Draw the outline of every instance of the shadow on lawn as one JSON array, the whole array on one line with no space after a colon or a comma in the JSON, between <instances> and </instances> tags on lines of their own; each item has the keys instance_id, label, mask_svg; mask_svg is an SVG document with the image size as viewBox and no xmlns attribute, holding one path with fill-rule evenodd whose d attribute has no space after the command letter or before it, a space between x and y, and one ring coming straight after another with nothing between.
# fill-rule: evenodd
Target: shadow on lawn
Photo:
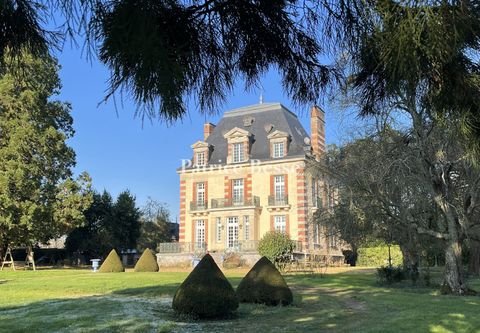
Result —
<instances>
[{"instance_id":1,"label":"shadow on lawn","mask_svg":"<svg viewBox=\"0 0 480 333\"><path fill-rule=\"evenodd\" d=\"M242 304L238 311L238 316L233 320L191 322L177 319L171 308L171 299L181 282L144 287L120 289L104 295L46 300L25 305L0 308L0 332L6 332L147 332L202 332L275 332L279 331L294 332L438 332L474 332L480 324L477 314L480 308L480 298L431 295L428 290L418 290L414 292L377 286L372 275L351 275L345 274L321 276L306 274L285 277L295 296L294 306L285 307L271 307L253 304ZM235 288L242 278L236 277L228 279ZM29 318L24 321L17 318Z\"/></svg>"}]
</instances>

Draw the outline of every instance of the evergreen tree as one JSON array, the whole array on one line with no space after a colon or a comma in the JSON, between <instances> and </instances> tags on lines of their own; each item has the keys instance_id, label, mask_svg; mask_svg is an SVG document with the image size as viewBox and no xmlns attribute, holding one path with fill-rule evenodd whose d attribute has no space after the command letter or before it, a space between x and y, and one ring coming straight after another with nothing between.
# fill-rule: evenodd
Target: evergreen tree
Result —
<instances>
[{"instance_id":1,"label":"evergreen tree","mask_svg":"<svg viewBox=\"0 0 480 333\"><path fill-rule=\"evenodd\" d=\"M0 238L4 244L20 245L46 241L64 234L74 227L82 224L84 220L83 212L91 202L90 177L85 173L79 176L77 180L72 179L72 168L75 163L75 153L65 142L74 135L69 104L51 99L59 91L60 83L57 73L59 69L55 60L49 57L35 58L28 54L24 53L14 61L6 55L8 64L0 79ZM21 71L22 75L13 75Z\"/></svg>"}]
</instances>

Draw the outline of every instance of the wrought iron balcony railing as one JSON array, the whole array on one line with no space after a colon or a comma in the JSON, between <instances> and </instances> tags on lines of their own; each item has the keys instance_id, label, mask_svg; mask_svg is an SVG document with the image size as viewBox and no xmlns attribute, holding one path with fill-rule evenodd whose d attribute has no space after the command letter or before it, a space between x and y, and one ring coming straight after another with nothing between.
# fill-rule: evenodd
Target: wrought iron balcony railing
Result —
<instances>
[{"instance_id":1,"label":"wrought iron balcony railing","mask_svg":"<svg viewBox=\"0 0 480 333\"><path fill-rule=\"evenodd\" d=\"M158 248L158 252L161 253L192 253L198 250L206 250L207 246L207 244L203 242L171 242L169 243L159 243Z\"/></svg>"},{"instance_id":2,"label":"wrought iron balcony railing","mask_svg":"<svg viewBox=\"0 0 480 333\"><path fill-rule=\"evenodd\" d=\"M227 198L229 199L224 198L212 199L211 202L211 207L212 209L219 208L242 207L251 206L259 207L260 205L260 198L256 196L252 196L254 197L246 198Z\"/></svg>"},{"instance_id":3,"label":"wrought iron balcony railing","mask_svg":"<svg viewBox=\"0 0 480 333\"><path fill-rule=\"evenodd\" d=\"M208 202L199 202L193 201L191 202L190 203L190 210L192 211L196 211L207 210L208 208Z\"/></svg>"},{"instance_id":4,"label":"wrought iron balcony railing","mask_svg":"<svg viewBox=\"0 0 480 333\"><path fill-rule=\"evenodd\" d=\"M284 196L269 196L268 198L268 202L269 206L283 206L288 205L288 196L286 195L282 195Z\"/></svg>"}]
</instances>

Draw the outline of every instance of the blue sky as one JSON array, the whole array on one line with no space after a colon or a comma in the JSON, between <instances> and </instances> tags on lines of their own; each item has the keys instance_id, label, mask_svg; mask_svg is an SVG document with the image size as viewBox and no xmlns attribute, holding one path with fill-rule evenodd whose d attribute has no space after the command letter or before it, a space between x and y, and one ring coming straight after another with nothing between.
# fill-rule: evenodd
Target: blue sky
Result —
<instances>
[{"instance_id":1,"label":"blue sky","mask_svg":"<svg viewBox=\"0 0 480 333\"><path fill-rule=\"evenodd\" d=\"M63 85L59 99L70 102L73 108L72 112L76 134L69 142L77 154L76 174L86 170L93 179L94 188L100 191L107 190L115 197L122 191L127 189L136 196L138 206L142 206L149 197L167 204L174 221L178 214L179 204L179 179L175 169L182 164L180 160L191 157L190 145L203 137L203 124L206 116L200 114L196 105L189 105L189 117L170 125L158 121L142 123L141 119L133 117L136 107L129 99L123 99L123 104L117 99L117 109L112 101L100 104L107 88L108 70L97 61L88 62L78 49L66 47L57 57L62 68L60 75ZM264 88L264 102L280 102L298 115L305 128L309 133L309 107L300 109L292 107L288 97L283 95L280 83L275 73L270 73L261 81ZM338 143L346 133L344 129L351 118L338 111L333 111L331 106L321 105L326 112L326 131L327 143ZM217 116L207 116L207 122L217 123L225 110L258 103L260 91L245 92L240 82L238 87L228 98L227 103L219 108Z\"/></svg>"}]
</instances>

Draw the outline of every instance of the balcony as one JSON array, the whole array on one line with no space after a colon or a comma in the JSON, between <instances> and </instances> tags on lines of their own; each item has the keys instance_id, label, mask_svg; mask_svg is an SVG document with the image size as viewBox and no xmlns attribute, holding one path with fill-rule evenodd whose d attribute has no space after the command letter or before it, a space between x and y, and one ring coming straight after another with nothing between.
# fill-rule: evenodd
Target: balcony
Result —
<instances>
[{"instance_id":1,"label":"balcony","mask_svg":"<svg viewBox=\"0 0 480 333\"><path fill-rule=\"evenodd\" d=\"M207 210L208 208L208 202L199 202L194 201L190 202L190 211L200 211Z\"/></svg>"},{"instance_id":2,"label":"balcony","mask_svg":"<svg viewBox=\"0 0 480 333\"><path fill-rule=\"evenodd\" d=\"M268 199L268 205L271 206L287 206L289 203L287 194L282 196L269 196Z\"/></svg>"},{"instance_id":3,"label":"balcony","mask_svg":"<svg viewBox=\"0 0 480 333\"><path fill-rule=\"evenodd\" d=\"M231 208L240 207L259 207L260 205L260 198L256 196L249 198L227 199L223 198L213 199L211 201L211 209Z\"/></svg>"}]
</instances>

